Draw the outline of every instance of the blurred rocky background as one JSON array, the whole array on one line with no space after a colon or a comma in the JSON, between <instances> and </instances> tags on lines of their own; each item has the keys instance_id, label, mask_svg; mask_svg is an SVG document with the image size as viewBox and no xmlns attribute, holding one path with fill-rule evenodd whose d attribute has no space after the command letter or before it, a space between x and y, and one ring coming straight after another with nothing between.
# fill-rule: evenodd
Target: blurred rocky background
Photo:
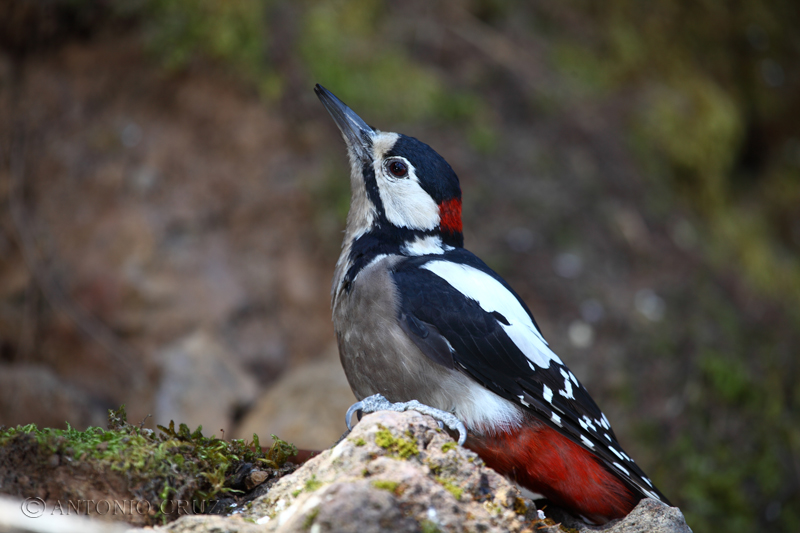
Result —
<instances>
[{"instance_id":1,"label":"blurred rocky background","mask_svg":"<svg viewBox=\"0 0 800 533\"><path fill-rule=\"evenodd\" d=\"M353 399L338 363L329 313L329 285L349 201L348 172L343 141L311 89L322 82L377 128L409 134L428 142L450 162L462 180L466 244L509 281L533 309L545 336L603 406L624 446L683 512L694 531L800 531L800 245L800 6L793 0L719 2L680 0L594 2L473 0L388 2L376 0L295 1L257 0L0 0L0 425L104 426L107 409L126 403L130 419L151 426L174 419L226 437L277 434L303 448L326 448L344 431L343 412Z\"/></svg>"}]
</instances>

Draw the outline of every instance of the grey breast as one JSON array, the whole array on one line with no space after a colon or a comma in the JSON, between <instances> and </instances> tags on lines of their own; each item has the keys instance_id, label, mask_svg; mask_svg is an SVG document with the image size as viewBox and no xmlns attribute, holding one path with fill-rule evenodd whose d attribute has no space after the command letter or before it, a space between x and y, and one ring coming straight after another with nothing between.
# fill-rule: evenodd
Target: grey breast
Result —
<instances>
[{"instance_id":1,"label":"grey breast","mask_svg":"<svg viewBox=\"0 0 800 533\"><path fill-rule=\"evenodd\" d=\"M378 393L394 402L416 399L428 405L449 411L454 408L452 395L448 393L452 380L463 382L463 376L434 362L424 355L398 323L399 298L391 274L391 267L403 258L399 256L388 256L375 262L362 270L351 284L349 292L343 292L337 296L333 314L334 327L337 335L341 361L352 390L358 399Z\"/></svg>"}]
</instances>

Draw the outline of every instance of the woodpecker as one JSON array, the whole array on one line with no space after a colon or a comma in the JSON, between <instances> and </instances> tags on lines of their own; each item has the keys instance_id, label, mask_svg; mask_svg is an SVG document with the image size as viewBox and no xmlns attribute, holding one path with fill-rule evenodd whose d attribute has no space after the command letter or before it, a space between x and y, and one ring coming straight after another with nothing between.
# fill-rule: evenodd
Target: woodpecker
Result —
<instances>
[{"instance_id":1,"label":"woodpecker","mask_svg":"<svg viewBox=\"0 0 800 533\"><path fill-rule=\"evenodd\" d=\"M460 182L450 165L428 145L410 136L373 129L328 90L317 84L314 90L344 136L350 162L351 201L343 243L332 283L332 314L342 365L356 398L362 400L348 411L347 422L353 409L375 411L396 402L402 409L423 404L423 412L435 412L453 428L463 423L461 440L492 468L552 502L599 524L626 516L644 496L670 503L619 445L608 420L573 373L549 347L528 307L507 283L475 255L463 248Z\"/></svg>"}]
</instances>

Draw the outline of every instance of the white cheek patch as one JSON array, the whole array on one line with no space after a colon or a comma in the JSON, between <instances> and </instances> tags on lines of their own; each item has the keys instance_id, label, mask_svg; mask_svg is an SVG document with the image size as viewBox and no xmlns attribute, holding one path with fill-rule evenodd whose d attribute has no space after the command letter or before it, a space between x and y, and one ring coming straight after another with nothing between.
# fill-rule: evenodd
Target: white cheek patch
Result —
<instances>
[{"instance_id":1,"label":"white cheek patch","mask_svg":"<svg viewBox=\"0 0 800 533\"><path fill-rule=\"evenodd\" d=\"M509 324L498 323L529 361L542 368L548 368L553 361L563 365L560 359L549 347L516 297L494 278L478 269L465 265L437 260L426 263L422 267L437 275L465 296L478 302L481 308L488 313L497 312L504 316Z\"/></svg>"},{"instance_id":2,"label":"white cheek patch","mask_svg":"<svg viewBox=\"0 0 800 533\"><path fill-rule=\"evenodd\" d=\"M419 230L433 230L439 223L439 207L427 192L423 190L413 172L413 168L409 167L409 177L401 179L391 180L386 177L382 168L376 168L376 177L379 193L387 220L395 226Z\"/></svg>"},{"instance_id":3,"label":"white cheek patch","mask_svg":"<svg viewBox=\"0 0 800 533\"><path fill-rule=\"evenodd\" d=\"M409 175L404 178L395 178L387 175L383 165L386 155L392 148L399 138L399 134L388 132L379 132L373 139L373 150L374 170L380 198L388 221L395 226L419 230L433 230L440 222L439 207L426 191L421 187L412 164L408 161Z\"/></svg>"}]
</instances>

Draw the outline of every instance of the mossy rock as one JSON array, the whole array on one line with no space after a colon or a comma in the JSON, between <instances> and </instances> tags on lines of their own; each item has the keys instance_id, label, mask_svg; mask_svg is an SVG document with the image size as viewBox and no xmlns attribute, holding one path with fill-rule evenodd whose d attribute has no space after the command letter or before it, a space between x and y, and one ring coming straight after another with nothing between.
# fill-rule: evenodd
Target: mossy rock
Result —
<instances>
[{"instance_id":1,"label":"mossy rock","mask_svg":"<svg viewBox=\"0 0 800 533\"><path fill-rule=\"evenodd\" d=\"M100 514L104 517L142 525L165 523L185 514L223 513L233 506L239 506L266 492L276 480L298 467L289 461L297 455L297 448L273 436L273 446L263 450L256 434L251 443L237 438L230 441L202 436L202 427L192 432L185 424L161 426L156 431L128 424L124 406L117 411L109 411L108 429L93 427L80 431L68 426L67 430L40 428L33 425L0 428L0 492L19 497L39 497L46 500L49 507L75 508L77 514ZM77 506L80 501L108 502L115 512L104 513L98 505Z\"/></svg>"}]
</instances>

